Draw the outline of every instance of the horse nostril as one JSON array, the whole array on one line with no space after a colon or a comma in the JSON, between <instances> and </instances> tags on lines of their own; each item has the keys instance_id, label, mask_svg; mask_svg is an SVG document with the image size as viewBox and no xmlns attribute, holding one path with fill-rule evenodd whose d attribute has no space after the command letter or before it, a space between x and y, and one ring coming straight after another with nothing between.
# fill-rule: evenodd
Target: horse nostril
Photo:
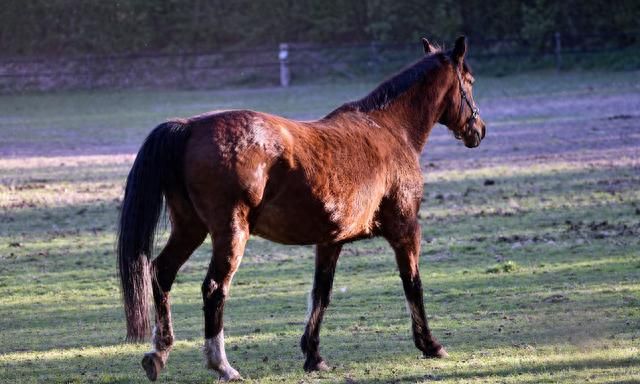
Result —
<instances>
[{"instance_id":1,"label":"horse nostril","mask_svg":"<svg viewBox=\"0 0 640 384\"><path fill-rule=\"evenodd\" d=\"M486 127L483 123L482 128L481 139L484 139L486 132Z\"/></svg>"}]
</instances>

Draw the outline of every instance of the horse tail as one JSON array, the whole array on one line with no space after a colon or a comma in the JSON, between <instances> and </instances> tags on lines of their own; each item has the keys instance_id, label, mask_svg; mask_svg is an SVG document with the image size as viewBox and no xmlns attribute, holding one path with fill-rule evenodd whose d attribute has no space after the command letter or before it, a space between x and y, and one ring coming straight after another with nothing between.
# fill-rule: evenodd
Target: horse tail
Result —
<instances>
[{"instance_id":1,"label":"horse tail","mask_svg":"<svg viewBox=\"0 0 640 384\"><path fill-rule=\"evenodd\" d=\"M148 135L138 153L126 181L125 193L120 216L117 249L118 267L127 325L127 340L139 341L145 338L149 331L149 301L151 294L151 281L149 259L152 253L157 223L164 207L163 197L169 191L185 192L184 196L188 199L184 185L183 156L189 135L188 122L171 121L159 125Z\"/></svg>"}]
</instances>

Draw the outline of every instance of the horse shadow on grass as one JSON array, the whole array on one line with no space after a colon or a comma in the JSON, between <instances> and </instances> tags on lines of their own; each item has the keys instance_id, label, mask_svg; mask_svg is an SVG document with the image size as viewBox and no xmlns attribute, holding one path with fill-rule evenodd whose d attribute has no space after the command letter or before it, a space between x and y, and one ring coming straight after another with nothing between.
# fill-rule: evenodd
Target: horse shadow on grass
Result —
<instances>
[{"instance_id":1,"label":"horse shadow on grass","mask_svg":"<svg viewBox=\"0 0 640 384\"><path fill-rule=\"evenodd\" d=\"M434 369L430 360L424 360L424 373L383 377L361 377L349 373L349 366L363 363L369 366L385 363L396 354L406 352L393 348L387 349L385 353L354 359L354 351L339 353L329 350L326 355L332 355L332 362L338 366L333 372L307 375L302 372L302 356L293 345L298 339L290 337L283 337L274 342L241 343L238 348L230 347L230 360L243 374L250 381L258 383L267 380L282 382L337 382L368 384L428 382L434 381L497 380L514 378L523 383L541 383L540 375L552 381L562 380L571 382L571 376L585 370L594 370L594 375L608 375L607 370L627 370L640 366L640 357L584 358L555 360L547 362L522 362L513 366L497 365L479 368L471 366ZM54 358L37 354L30 358L19 357L0 363L6 382L45 382L140 383L148 383L139 364L142 352L138 346L130 348L124 346L108 349L79 348L68 351L63 356ZM206 370L202 361L201 350L190 343L177 343L167 367L159 382L184 383L210 383L216 381L215 373ZM382 351L388 346L371 340L371 345L362 347L377 347ZM620 380L618 371L615 383L638 383L630 378ZM331 337L326 337L327 344L339 342Z\"/></svg>"},{"instance_id":2,"label":"horse shadow on grass","mask_svg":"<svg viewBox=\"0 0 640 384\"><path fill-rule=\"evenodd\" d=\"M499 381L514 378L519 383L527 383L536 384L542 382L575 382L582 379L572 377L572 371L595 370L591 378L599 376L607 377L608 373L597 372L603 370L636 368L640 363L640 358L636 357L626 358L598 359L594 358L578 360L564 360L551 362L522 364L515 367L492 369L470 369L463 371L448 372L442 369L433 374L429 373L422 375L412 375L400 377L396 379L379 379L375 378L359 379L351 379L350 383L365 384L414 383L421 383L445 381L464 382L469 380L482 382L486 380ZM637 384L639 380L631 378L620 380L617 376L612 376L610 382L620 384Z\"/></svg>"}]
</instances>

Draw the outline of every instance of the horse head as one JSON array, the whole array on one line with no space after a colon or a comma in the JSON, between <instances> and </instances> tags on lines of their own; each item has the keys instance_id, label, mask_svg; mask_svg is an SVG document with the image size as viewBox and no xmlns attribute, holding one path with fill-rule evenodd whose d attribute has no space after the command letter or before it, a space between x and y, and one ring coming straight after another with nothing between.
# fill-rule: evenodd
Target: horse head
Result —
<instances>
[{"instance_id":1,"label":"horse head","mask_svg":"<svg viewBox=\"0 0 640 384\"><path fill-rule=\"evenodd\" d=\"M453 78L454 85L445 97L445 108L439 120L440 123L448 127L454 134L457 139L463 140L466 147L472 148L477 147L485 136L486 132L486 128L485 123L479 115L479 109L473 97L473 90L474 78L468 65L465 60L465 56L467 49L466 37L459 37L456 41L453 49L445 53ZM423 43L426 55L436 49L424 38Z\"/></svg>"}]
</instances>

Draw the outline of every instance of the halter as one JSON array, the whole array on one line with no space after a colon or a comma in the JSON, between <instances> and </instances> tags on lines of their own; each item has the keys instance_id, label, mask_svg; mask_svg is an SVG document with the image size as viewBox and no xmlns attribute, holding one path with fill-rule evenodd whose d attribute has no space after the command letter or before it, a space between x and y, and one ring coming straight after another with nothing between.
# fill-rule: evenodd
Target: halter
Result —
<instances>
[{"instance_id":1,"label":"halter","mask_svg":"<svg viewBox=\"0 0 640 384\"><path fill-rule=\"evenodd\" d=\"M460 112L460 116L462 116L463 105L462 101L465 101L468 106L472 112L471 116L466 121L465 125L470 127L473 122L478 118L479 114L479 109L471 101L467 96L466 92L463 87L462 77L459 69L456 69L456 73L459 81L459 87L461 95Z\"/></svg>"}]
</instances>

